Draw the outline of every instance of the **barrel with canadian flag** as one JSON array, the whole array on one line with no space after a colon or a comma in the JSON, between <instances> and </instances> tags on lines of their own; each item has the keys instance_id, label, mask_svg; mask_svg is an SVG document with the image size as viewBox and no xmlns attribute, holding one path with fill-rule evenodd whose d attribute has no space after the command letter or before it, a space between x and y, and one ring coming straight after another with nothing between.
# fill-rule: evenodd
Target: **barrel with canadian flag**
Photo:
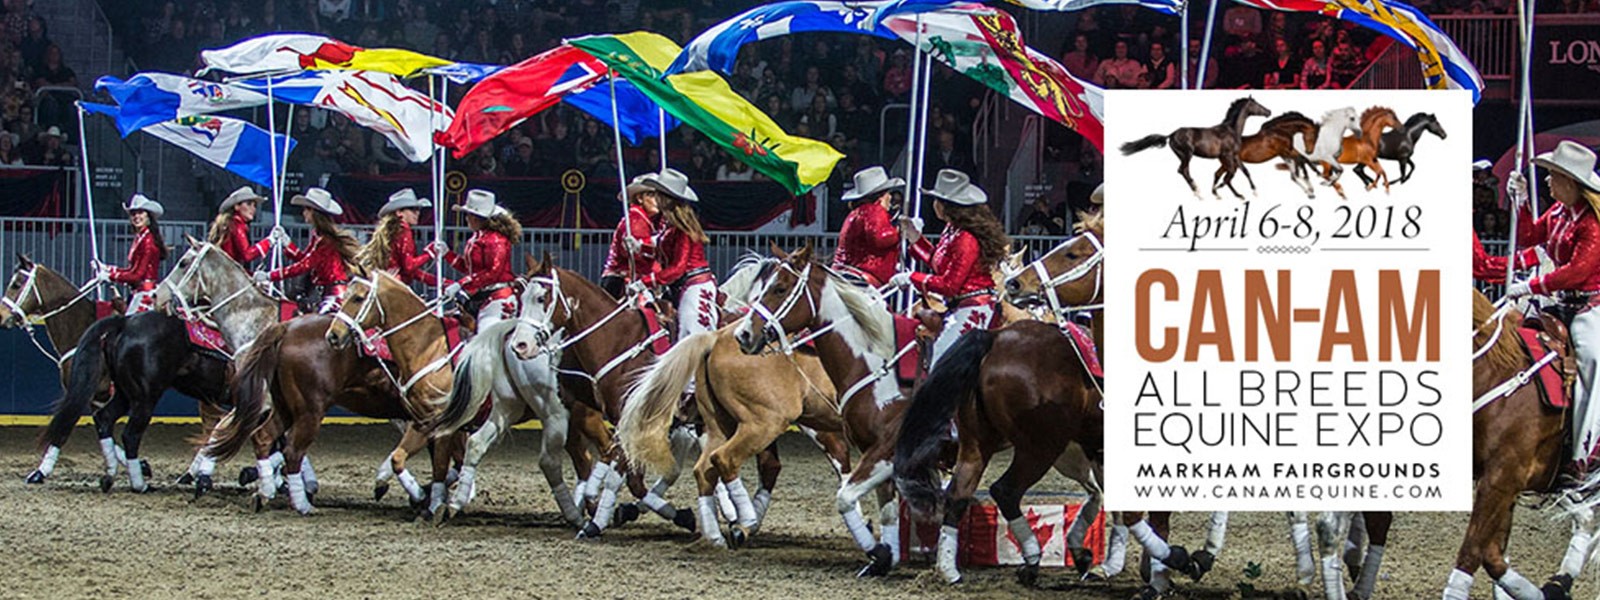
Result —
<instances>
[{"instance_id":1,"label":"barrel with canadian flag","mask_svg":"<svg viewBox=\"0 0 1600 600\"><path fill-rule=\"evenodd\" d=\"M959 525L960 535L958 562L961 566L996 566L1019 565L1023 563L1019 544L993 504L974 504ZM1066 545L1066 533L1081 507L1081 503L1072 503L1023 505L1022 509L1031 524L1042 551L1041 567L1073 567ZM906 556L917 554L932 555L935 551L941 523L913 521L903 503L900 508L902 553ZM1085 536L1084 546L1092 552L1097 564L1105 558L1104 512L1096 515Z\"/></svg>"}]
</instances>

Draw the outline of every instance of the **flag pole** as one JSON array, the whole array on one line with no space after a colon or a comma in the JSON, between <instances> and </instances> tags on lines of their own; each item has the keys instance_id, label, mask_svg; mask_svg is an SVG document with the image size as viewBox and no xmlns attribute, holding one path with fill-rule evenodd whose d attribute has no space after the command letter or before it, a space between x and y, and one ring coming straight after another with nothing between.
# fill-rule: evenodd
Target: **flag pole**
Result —
<instances>
[{"instance_id":1,"label":"flag pole","mask_svg":"<svg viewBox=\"0 0 1600 600\"><path fill-rule=\"evenodd\" d=\"M1182 70L1180 87L1183 89L1189 89L1190 76L1190 70L1188 44L1190 35L1189 30L1189 0L1185 0L1181 6L1180 27L1181 41L1180 46Z\"/></svg>"},{"instance_id":2,"label":"flag pole","mask_svg":"<svg viewBox=\"0 0 1600 600\"><path fill-rule=\"evenodd\" d=\"M90 174L85 122L87 114L80 101L75 101L79 119L78 128L81 159L79 170L81 174L83 189L83 193L89 230L89 239L92 262L99 263L100 256L92 195L92 178ZM103 299L103 292L100 286L96 284L96 292L97 300Z\"/></svg>"},{"instance_id":3,"label":"flag pole","mask_svg":"<svg viewBox=\"0 0 1600 600\"><path fill-rule=\"evenodd\" d=\"M430 107L430 142L432 146L430 170L434 209L433 218L433 240L436 246L443 238L443 230L444 212L442 187L443 151L432 134L438 131L438 107ZM435 283L435 315L442 318L444 301L443 297L442 270L444 259L442 255L434 259ZM438 75L428 74L430 102L435 98L435 90L438 80Z\"/></svg>"},{"instance_id":4,"label":"flag pole","mask_svg":"<svg viewBox=\"0 0 1600 600\"><path fill-rule=\"evenodd\" d=\"M1532 0L1517 3L1519 32L1522 38L1522 74L1518 129L1518 139L1516 147L1514 171L1519 174L1526 173L1528 200L1531 204L1537 196L1532 185L1536 174L1529 164L1527 156L1533 148L1528 88L1532 40L1531 34ZM1513 282L1516 263L1520 211L1515 198L1511 198L1507 261L1504 284L1508 286Z\"/></svg>"},{"instance_id":5,"label":"flag pole","mask_svg":"<svg viewBox=\"0 0 1600 600\"><path fill-rule=\"evenodd\" d=\"M618 76L615 71L611 71L608 81L611 101L611 112L617 163L618 179L621 203L620 223L627 239L632 240L633 236L629 219L629 203L625 167L623 161L623 153L615 83ZM633 254L630 250L628 263L629 267L629 283L635 281L637 275L634 271ZM661 159L665 160L664 153Z\"/></svg>"},{"instance_id":6,"label":"flag pole","mask_svg":"<svg viewBox=\"0 0 1600 600\"><path fill-rule=\"evenodd\" d=\"M276 185L282 186L286 185L287 175L287 163L289 156L293 130L293 121L295 108L295 104L289 104L286 121L285 138L282 151L282 163L279 169L279 177L276 181Z\"/></svg>"},{"instance_id":7,"label":"flag pole","mask_svg":"<svg viewBox=\"0 0 1600 600\"><path fill-rule=\"evenodd\" d=\"M905 216L913 207L915 193L920 183L916 176L915 154L918 116L917 96L922 77L920 55L923 30L922 14L918 13L916 20L916 29L911 60L912 66L912 84L908 94L908 121L906 153L906 188L902 199L901 216ZM914 270L914 265L911 260L907 240L902 236L900 244L901 269L907 271ZM901 311L910 311L909 294L898 294Z\"/></svg>"},{"instance_id":8,"label":"flag pole","mask_svg":"<svg viewBox=\"0 0 1600 600\"><path fill-rule=\"evenodd\" d=\"M1536 23L1536 12L1533 6L1529 4L1526 8L1526 21L1524 27L1524 33L1521 108L1526 129L1527 156L1529 161L1527 180L1530 206L1534 214L1539 214L1539 188L1535 170L1530 163L1537 150L1535 141L1536 133L1532 110L1531 81L1531 70L1533 66L1533 36ZM1530 4L1534 0L1527 0Z\"/></svg>"},{"instance_id":9,"label":"flag pole","mask_svg":"<svg viewBox=\"0 0 1600 600\"><path fill-rule=\"evenodd\" d=\"M664 109L658 106L658 134L660 167L663 171L668 167L667 146Z\"/></svg>"},{"instance_id":10,"label":"flag pole","mask_svg":"<svg viewBox=\"0 0 1600 600\"><path fill-rule=\"evenodd\" d=\"M931 50L924 58L921 98L921 107L917 139L918 139L915 163L918 182L925 180L925 158L927 130L928 108L931 90L931 73L934 56ZM920 218L922 206L920 184L912 189L914 189L918 201L913 205L915 217Z\"/></svg>"},{"instance_id":11,"label":"flag pole","mask_svg":"<svg viewBox=\"0 0 1600 600\"><path fill-rule=\"evenodd\" d=\"M277 144L272 142L276 135L275 100L273 89L273 77L266 77L266 85L268 100L267 107L269 126L269 148L272 173L270 179L273 183L272 196L274 204L273 221L274 229L281 227L282 205L282 183L280 179L280 169ZM273 252L270 263L272 271L280 268L282 261L283 247L279 240L273 239Z\"/></svg>"},{"instance_id":12,"label":"flag pole","mask_svg":"<svg viewBox=\"0 0 1600 600\"><path fill-rule=\"evenodd\" d=\"M1197 77L1195 81L1195 89L1204 89L1210 52L1213 36L1217 6L1221 0L1212 0L1209 7L1206 27L1197 70Z\"/></svg>"}]
</instances>

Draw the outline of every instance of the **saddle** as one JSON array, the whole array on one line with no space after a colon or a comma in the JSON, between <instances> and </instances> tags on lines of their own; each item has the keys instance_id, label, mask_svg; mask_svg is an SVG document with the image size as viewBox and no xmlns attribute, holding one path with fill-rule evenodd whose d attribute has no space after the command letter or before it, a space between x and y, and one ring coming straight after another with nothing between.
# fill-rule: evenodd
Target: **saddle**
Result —
<instances>
[{"instance_id":1,"label":"saddle","mask_svg":"<svg viewBox=\"0 0 1600 600\"><path fill-rule=\"evenodd\" d=\"M1549 407L1564 410L1570 408L1573 389L1577 376L1577 361L1570 359L1570 340L1567 326L1559 312L1544 312L1538 315L1524 319L1517 331L1519 341L1530 359L1536 362L1555 352L1557 358L1538 370L1534 381L1544 404Z\"/></svg>"},{"instance_id":2,"label":"saddle","mask_svg":"<svg viewBox=\"0 0 1600 600\"><path fill-rule=\"evenodd\" d=\"M1059 324L1062 331L1073 343L1076 351L1083 360L1084 365L1091 375L1097 379L1103 387L1104 379L1104 374L1099 355L1091 334L1082 326L1070 320Z\"/></svg>"},{"instance_id":3,"label":"saddle","mask_svg":"<svg viewBox=\"0 0 1600 600\"><path fill-rule=\"evenodd\" d=\"M675 328L676 317L675 312L670 305L664 305L660 301L654 302L647 302L639 301L638 306L645 322L648 336L653 336L664 329L668 334L655 338L651 345L651 351L658 355L664 355L671 347L675 340Z\"/></svg>"}]
</instances>

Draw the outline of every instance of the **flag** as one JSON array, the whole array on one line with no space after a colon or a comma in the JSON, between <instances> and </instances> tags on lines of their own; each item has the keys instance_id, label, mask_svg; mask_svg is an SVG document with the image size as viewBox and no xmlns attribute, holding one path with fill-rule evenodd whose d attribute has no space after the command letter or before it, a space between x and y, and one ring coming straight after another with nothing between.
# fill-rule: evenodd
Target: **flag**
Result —
<instances>
[{"instance_id":1,"label":"flag","mask_svg":"<svg viewBox=\"0 0 1600 600\"><path fill-rule=\"evenodd\" d=\"M207 115L194 115L148 125L140 130L181 148L212 164L232 172L254 183L267 187L273 187L270 142L285 150L282 157L294 148L295 141L281 134L272 134L247 122L233 118ZM85 102L80 105L87 111L119 119L121 110L115 106Z\"/></svg>"},{"instance_id":2,"label":"flag","mask_svg":"<svg viewBox=\"0 0 1600 600\"><path fill-rule=\"evenodd\" d=\"M874 26L871 17L876 10L893 3L886 0L871 2L852 2L804 0L777 2L752 8L706 30L689 43L666 71L670 74L702 70L712 70L725 74L733 74L739 48L749 43L801 32L834 32L864 34L893 40L894 34L882 26Z\"/></svg>"},{"instance_id":3,"label":"flag","mask_svg":"<svg viewBox=\"0 0 1600 600\"><path fill-rule=\"evenodd\" d=\"M219 71L242 75L284 74L308 70L355 70L380 72L402 77L409 77L425 71L445 76L458 83L469 83L483 78L497 70L498 66L458 62L397 48L363 48L324 36L300 33L266 35L245 40L228 47L201 51L204 68L199 72Z\"/></svg>"},{"instance_id":4,"label":"flag","mask_svg":"<svg viewBox=\"0 0 1600 600\"><path fill-rule=\"evenodd\" d=\"M382 134L405 156L413 162L426 162L433 149L433 131L448 131L455 114L448 107L403 84L392 74L368 71L307 71L297 74L239 81L235 85L264 94L268 93L270 80L270 96L278 101L294 104L312 105L346 115L359 124Z\"/></svg>"},{"instance_id":5,"label":"flag","mask_svg":"<svg viewBox=\"0 0 1600 600\"><path fill-rule=\"evenodd\" d=\"M1098 148L1103 148L1103 89L1074 77L1058 62L1024 43L1014 21L1007 13L982 6L969 4L962 7L921 14L919 19L892 19L885 22L901 39L914 43L920 38L923 52L931 52L936 59L957 71L978 81L1029 109L1075 130ZM921 35L916 34L918 21L922 27Z\"/></svg>"},{"instance_id":6,"label":"flag","mask_svg":"<svg viewBox=\"0 0 1600 600\"><path fill-rule=\"evenodd\" d=\"M631 145L637 146L647 138L656 137L665 131L671 131L681 123L674 115L665 114L663 123L656 104L628 80L620 78L614 82L618 124L613 122L611 81L602 81L585 90L570 93L562 100L567 104L579 109L606 125L619 128L621 136Z\"/></svg>"},{"instance_id":7,"label":"flag","mask_svg":"<svg viewBox=\"0 0 1600 600\"><path fill-rule=\"evenodd\" d=\"M1006 0L1011 4L1035 10L1060 12L1080 10L1091 7L1108 4L1126 4L1137 5L1168 14L1180 14L1184 0ZM950 8L960 8L974 5L970 0L892 0L877 10L872 18L873 24L880 24L894 16L913 18L915 14L932 12Z\"/></svg>"},{"instance_id":8,"label":"flag","mask_svg":"<svg viewBox=\"0 0 1600 600\"><path fill-rule=\"evenodd\" d=\"M95 88L110 95L118 104L120 109L116 119L117 126L124 137L147 126L183 117L260 106L267 102L266 96L227 84L205 81L164 73L139 73L125 81L112 76L105 76L96 81Z\"/></svg>"},{"instance_id":9,"label":"flag","mask_svg":"<svg viewBox=\"0 0 1600 600\"><path fill-rule=\"evenodd\" d=\"M825 181L842 154L825 143L788 134L757 108L732 91L727 82L714 72L700 71L663 77L662 73L681 51L668 39L654 33L635 32L630 34L590 36L567 42L589 53L629 80L657 105L699 131L756 170L798 195Z\"/></svg>"},{"instance_id":10,"label":"flag","mask_svg":"<svg viewBox=\"0 0 1600 600\"><path fill-rule=\"evenodd\" d=\"M1449 36L1420 11L1409 5L1394 0L1345 0L1338 2L1319 0L1235 0L1242 4L1263 9L1287 12L1311 12L1355 23L1394 39L1417 51L1426 85L1431 89L1464 89L1472 92L1474 104L1480 99L1484 83L1476 68Z\"/></svg>"}]
</instances>

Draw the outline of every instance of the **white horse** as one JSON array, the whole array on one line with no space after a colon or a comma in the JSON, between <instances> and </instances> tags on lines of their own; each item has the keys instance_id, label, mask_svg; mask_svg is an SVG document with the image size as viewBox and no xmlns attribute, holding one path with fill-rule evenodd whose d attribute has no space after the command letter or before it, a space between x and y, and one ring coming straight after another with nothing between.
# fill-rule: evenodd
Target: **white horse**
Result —
<instances>
[{"instance_id":1,"label":"white horse","mask_svg":"<svg viewBox=\"0 0 1600 600\"><path fill-rule=\"evenodd\" d=\"M1339 162L1345 132L1349 131L1358 136L1361 135L1357 112L1352 106L1328 111L1324 114L1319 127L1314 146L1310 145L1301 134L1294 134L1298 142L1295 147L1305 158L1313 163L1320 163L1325 169L1324 184L1333 186L1342 198L1346 196L1337 181L1343 170Z\"/></svg>"}]
</instances>

